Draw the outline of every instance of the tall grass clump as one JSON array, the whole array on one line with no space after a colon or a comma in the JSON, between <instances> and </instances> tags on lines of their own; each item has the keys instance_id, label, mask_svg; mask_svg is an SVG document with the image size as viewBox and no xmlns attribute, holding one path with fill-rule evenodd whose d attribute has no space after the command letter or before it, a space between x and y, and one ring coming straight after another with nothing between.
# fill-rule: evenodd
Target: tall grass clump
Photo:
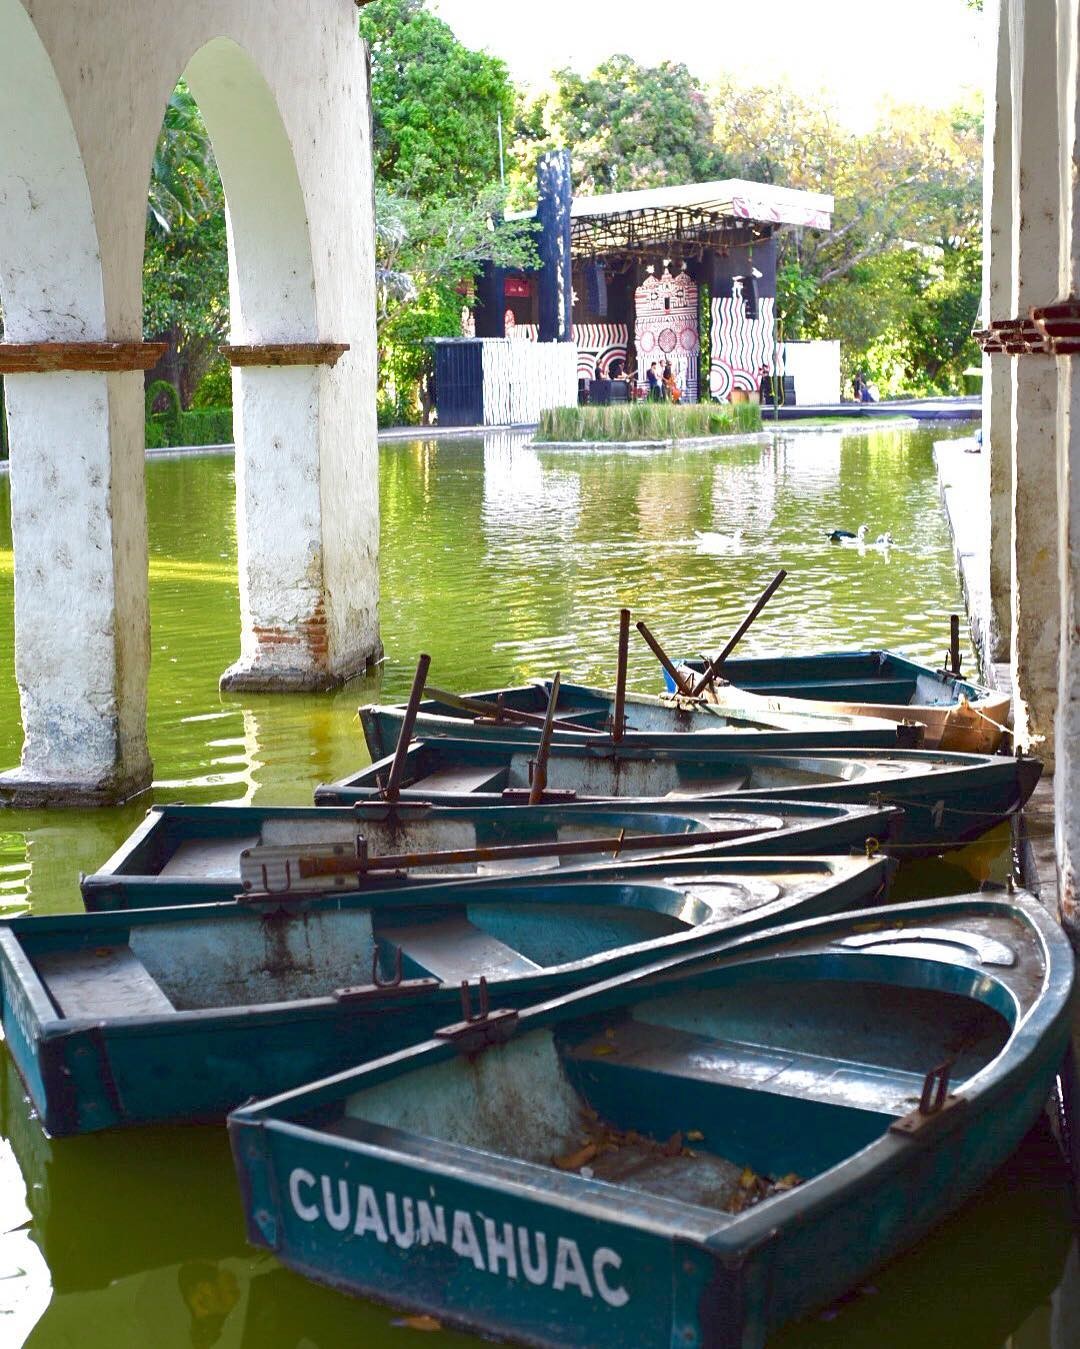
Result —
<instances>
[{"instance_id":1,"label":"tall grass clump","mask_svg":"<svg viewBox=\"0 0 1080 1349\"><path fill-rule=\"evenodd\" d=\"M547 410L542 413L536 438L537 442L617 442L681 440L736 433L750 433L762 429L761 406L752 403L729 404L724 403L680 404L657 402L642 402L635 404L618 404L606 406L580 406Z\"/></svg>"}]
</instances>

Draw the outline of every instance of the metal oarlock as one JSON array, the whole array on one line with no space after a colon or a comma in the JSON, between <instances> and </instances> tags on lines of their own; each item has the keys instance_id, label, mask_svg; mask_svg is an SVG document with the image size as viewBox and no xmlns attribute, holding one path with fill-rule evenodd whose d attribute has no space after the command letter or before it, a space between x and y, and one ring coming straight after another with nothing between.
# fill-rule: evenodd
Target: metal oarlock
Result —
<instances>
[{"instance_id":1,"label":"metal oarlock","mask_svg":"<svg viewBox=\"0 0 1080 1349\"><path fill-rule=\"evenodd\" d=\"M916 1137L948 1113L964 1104L964 1097L949 1094L949 1087L954 1060L950 1059L929 1071L924 1079L917 1107L890 1125L890 1132L910 1137Z\"/></svg>"},{"instance_id":2,"label":"metal oarlock","mask_svg":"<svg viewBox=\"0 0 1080 1349\"><path fill-rule=\"evenodd\" d=\"M947 1098L952 1066L952 1062L948 1061L929 1071L924 1080L918 1108L920 1115L934 1115L942 1110Z\"/></svg>"},{"instance_id":3,"label":"metal oarlock","mask_svg":"<svg viewBox=\"0 0 1080 1349\"><path fill-rule=\"evenodd\" d=\"M470 1024L474 1024L487 1019L490 1011L489 992L486 977L482 975L479 980L479 1011L474 1014L472 1008L472 1002L469 979L463 980L460 987L463 1021Z\"/></svg>"},{"instance_id":4,"label":"metal oarlock","mask_svg":"<svg viewBox=\"0 0 1080 1349\"><path fill-rule=\"evenodd\" d=\"M486 977L480 976L478 987L478 1008L474 1012L471 988L469 980L463 980L460 987L463 1021L437 1030L434 1037L453 1043L462 1053L470 1055L510 1038L518 1023L519 1013L512 1009L490 1010L489 992Z\"/></svg>"},{"instance_id":5,"label":"metal oarlock","mask_svg":"<svg viewBox=\"0 0 1080 1349\"><path fill-rule=\"evenodd\" d=\"M388 979L381 977L380 970L379 951L377 945L372 954L372 986L381 989L396 988L401 985L403 977L403 953L400 947L395 947L395 962L393 975Z\"/></svg>"}]
</instances>

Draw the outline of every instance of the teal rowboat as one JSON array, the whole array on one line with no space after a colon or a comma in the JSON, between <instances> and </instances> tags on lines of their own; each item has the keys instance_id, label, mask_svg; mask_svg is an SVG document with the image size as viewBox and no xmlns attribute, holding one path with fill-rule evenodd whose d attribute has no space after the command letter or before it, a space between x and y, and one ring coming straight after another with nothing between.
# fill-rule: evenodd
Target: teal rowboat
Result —
<instances>
[{"instance_id":1,"label":"teal rowboat","mask_svg":"<svg viewBox=\"0 0 1080 1349\"><path fill-rule=\"evenodd\" d=\"M607 863L693 850L695 856L837 854L890 843L899 827L902 813L893 807L741 799L728 801L549 806L435 806L419 803L359 804L351 808L270 808L176 805L152 808L138 828L100 870L82 880L83 899L88 911L223 902L255 889L356 890L360 884L359 871L301 881L296 864L298 856L366 856L368 861L454 850L433 864L372 871L362 878L368 889L408 883L436 883L470 874L478 878L501 877L522 872L595 870ZM567 845L607 839L615 846L602 853L523 857L505 856L506 848ZM456 850L488 851L487 857L464 862L455 859Z\"/></svg>"},{"instance_id":2,"label":"teal rowboat","mask_svg":"<svg viewBox=\"0 0 1080 1349\"><path fill-rule=\"evenodd\" d=\"M231 1115L230 1130L251 1241L309 1277L495 1337L534 1345L604 1349L761 1349L775 1328L851 1289L964 1202L1012 1152L1041 1111L1067 1048L1074 961L1066 938L1033 899L1012 903L982 897L917 904L787 926L698 959L659 965L522 1011L494 1010L486 1022L447 1026L423 1044Z\"/></svg>"},{"instance_id":3,"label":"teal rowboat","mask_svg":"<svg viewBox=\"0 0 1080 1349\"><path fill-rule=\"evenodd\" d=\"M797 656L728 659L724 663L723 676L708 693L719 709L740 707L746 715L769 715L810 710L821 715L883 716L895 722L914 721L924 726L924 748L989 753L999 747L1010 715L1010 697L943 670L936 670L885 649ZM704 660L689 660L682 667L696 679L704 672ZM673 693L674 682L665 671L664 687Z\"/></svg>"},{"instance_id":4,"label":"teal rowboat","mask_svg":"<svg viewBox=\"0 0 1080 1349\"><path fill-rule=\"evenodd\" d=\"M692 747L783 749L849 746L885 749L918 746L922 740L922 726L902 718L887 721L886 714L866 716L791 707L773 710L751 697L743 709L736 702L720 707L708 702L626 693L624 743L644 748ZM550 696L551 681L538 680L526 685L474 693L448 703L436 695L420 701L414 731L416 737L480 738L531 743L538 740ZM615 694L585 686L561 683L555 707L554 740L564 743L609 742L615 711ZM359 713L368 747L374 760L394 753L406 711L406 704L364 706ZM515 721L523 713L529 721Z\"/></svg>"},{"instance_id":5,"label":"teal rowboat","mask_svg":"<svg viewBox=\"0 0 1080 1349\"><path fill-rule=\"evenodd\" d=\"M266 896L252 902L19 918L0 925L0 977L4 1036L45 1127L52 1134L84 1132L118 1125L215 1117L254 1095L272 1093L414 1042L461 1014L461 984L485 979L491 997L519 1006L680 951L731 938L781 920L868 903L883 896L895 864L886 859L724 858L631 863L610 868L601 880L462 882L324 897Z\"/></svg>"},{"instance_id":6,"label":"teal rowboat","mask_svg":"<svg viewBox=\"0 0 1080 1349\"><path fill-rule=\"evenodd\" d=\"M768 753L706 749L652 749L607 745L552 745L547 764L543 802L648 800L678 811L686 799L751 796L760 802L784 799L894 804L904 811L901 841L905 849L939 850L976 838L1027 802L1042 771L1038 760L911 750L824 749L807 752ZM440 738L411 742L405 758L402 797L444 805L524 803L529 795L536 748L517 743ZM390 774L390 759L381 760L342 780L316 788L315 799L318 805L345 805L378 799Z\"/></svg>"}]
</instances>

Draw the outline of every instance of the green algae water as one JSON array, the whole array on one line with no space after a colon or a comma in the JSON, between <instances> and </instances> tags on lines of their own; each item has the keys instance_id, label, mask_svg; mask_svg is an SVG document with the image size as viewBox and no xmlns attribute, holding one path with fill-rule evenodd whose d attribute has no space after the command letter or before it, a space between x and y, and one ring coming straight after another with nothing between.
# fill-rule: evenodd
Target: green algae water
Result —
<instances>
[{"instance_id":1,"label":"green algae water","mask_svg":"<svg viewBox=\"0 0 1080 1349\"><path fill-rule=\"evenodd\" d=\"M481 688L561 672L585 682L611 684L618 608L629 605L675 654L719 646L780 566L790 577L739 648L744 654L887 646L939 663L948 640L948 615L962 606L932 463L930 433L891 428L853 434L833 429L705 450L545 452L512 435L385 444L381 454L383 664L335 696L219 695L216 679L239 652L233 464L230 457L158 458L148 462L153 662L150 693L150 738L156 773L153 796L111 811L10 814L0 821L0 914L79 909L78 873L98 867L156 801L309 804L313 787L368 761L354 712L360 702L404 697L420 650L432 654L432 681L449 688ZM433 1338L387 1308L353 1300L308 1283L247 1246L224 1128L161 1128L62 1140L43 1138L9 1057L0 1054L0 1349L25 1343L37 1349L336 1349L429 1344ZM1080 1343L1080 1295L1063 1166L1041 1128L985 1190L919 1247L835 1307L778 1335L776 1349L1004 1348L1073 1349ZM6 767L19 759L19 709L12 665L12 583L7 478L1 478L0 515L0 758ZM1008 871L1007 834L901 876L904 896L963 890ZM895 538L888 551L831 545L825 531L861 525ZM656 662L634 638L630 684L648 692L660 687ZM481 1343L444 1330L444 1344Z\"/></svg>"}]
</instances>

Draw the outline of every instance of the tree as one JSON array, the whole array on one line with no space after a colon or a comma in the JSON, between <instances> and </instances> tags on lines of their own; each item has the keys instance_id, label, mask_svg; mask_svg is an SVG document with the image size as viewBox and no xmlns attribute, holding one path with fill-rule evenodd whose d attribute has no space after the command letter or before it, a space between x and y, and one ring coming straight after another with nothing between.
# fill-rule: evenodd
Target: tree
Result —
<instances>
[{"instance_id":1,"label":"tree","mask_svg":"<svg viewBox=\"0 0 1080 1349\"><path fill-rule=\"evenodd\" d=\"M374 139L373 154L376 178L382 185L418 200L466 197L499 181L498 120L511 126L516 99L506 64L493 56L467 48L457 40L449 26L425 8L425 0L375 0L360 13L360 30L370 46Z\"/></svg>"},{"instance_id":2,"label":"tree","mask_svg":"<svg viewBox=\"0 0 1080 1349\"><path fill-rule=\"evenodd\" d=\"M715 107L717 135L741 177L835 194L835 207L831 231L802 230L781 234L778 264L778 310L787 336L840 338L847 373L863 366L892 389L958 389L962 372L976 354L969 332L976 318L981 260L981 114L968 105L946 112L907 107L890 107L872 132L856 138L839 125L828 107L783 87L772 90L744 88L728 83L718 90Z\"/></svg>"},{"instance_id":3,"label":"tree","mask_svg":"<svg viewBox=\"0 0 1080 1349\"><path fill-rule=\"evenodd\" d=\"M519 164L521 185L526 192L535 181L535 163L541 152L551 148L571 149L575 190L586 195L675 183L709 180L723 171L725 161L714 139L714 118L705 89L685 65L666 62L656 67L645 67L626 55L615 55L584 78L568 68L554 72L554 89L523 110L515 128L515 156Z\"/></svg>"},{"instance_id":4,"label":"tree","mask_svg":"<svg viewBox=\"0 0 1080 1349\"><path fill-rule=\"evenodd\" d=\"M425 8L424 0L377 0L363 10L359 24L371 50L376 196L376 244L379 353L379 411L381 421L411 421L428 413L424 390L432 361L426 338L459 335L464 296L482 263L521 267L534 261L529 226L503 222L504 195L499 185L498 121L511 127L516 97L504 62L462 46L448 26Z\"/></svg>"},{"instance_id":5,"label":"tree","mask_svg":"<svg viewBox=\"0 0 1080 1349\"><path fill-rule=\"evenodd\" d=\"M183 408L189 407L201 379L219 358L217 348L227 335L229 323L228 264L224 196L207 129L193 97L182 80L169 100L154 156L148 200L144 256L143 327L148 339L167 342L167 352L147 380L165 379L175 385Z\"/></svg>"}]
</instances>

